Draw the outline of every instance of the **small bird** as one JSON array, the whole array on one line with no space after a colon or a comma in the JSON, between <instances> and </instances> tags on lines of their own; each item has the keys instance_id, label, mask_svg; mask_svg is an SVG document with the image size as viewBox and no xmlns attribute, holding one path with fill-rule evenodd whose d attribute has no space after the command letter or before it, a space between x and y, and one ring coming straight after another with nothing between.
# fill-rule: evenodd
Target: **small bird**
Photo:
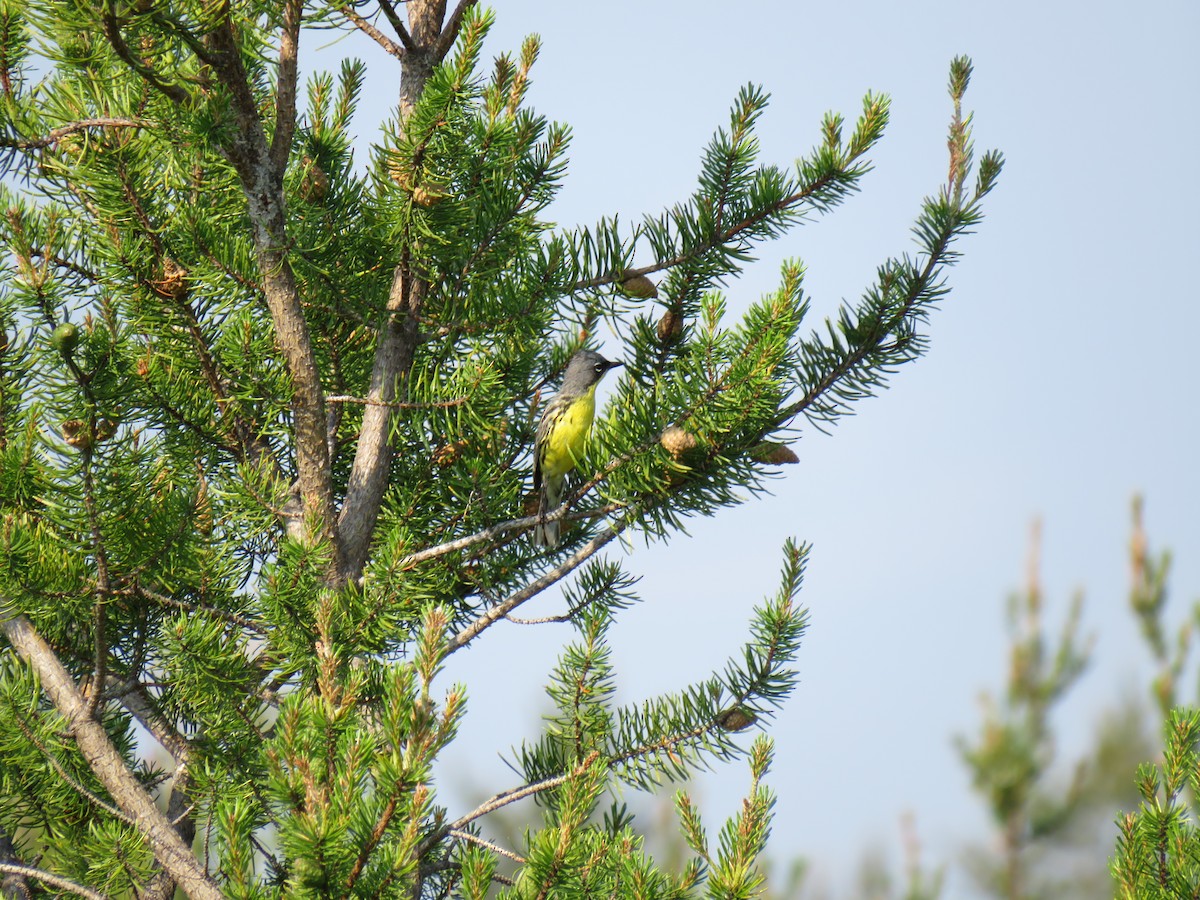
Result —
<instances>
[{"instance_id":1,"label":"small bird","mask_svg":"<svg viewBox=\"0 0 1200 900\"><path fill-rule=\"evenodd\" d=\"M594 416L596 386L605 374L623 363L610 361L594 351L584 349L575 353L567 364L561 388L542 415L535 439L533 485L539 496L539 521L534 530L534 544L553 548L559 543L560 521L546 522L544 517L561 505L567 474L573 470L584 449Z\"/></svg>"}]
</instances>

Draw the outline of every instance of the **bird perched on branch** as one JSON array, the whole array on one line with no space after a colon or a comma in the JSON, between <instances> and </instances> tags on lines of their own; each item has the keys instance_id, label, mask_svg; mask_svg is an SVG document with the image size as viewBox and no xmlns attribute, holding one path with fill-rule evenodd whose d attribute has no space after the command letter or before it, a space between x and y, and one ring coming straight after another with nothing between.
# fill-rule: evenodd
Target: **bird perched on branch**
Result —
<instances>
[{"instance_id":1,"label":"bird perched on branch","mask_svg":"<svg viewBox=\"0 0 1200 900\"><path fill-rule=\"evenodd\" d=\"M608 371L623 364L607 360L596 352L584 349L575 353L567 364L561 388L542 415L536 435L534 455L534 489L539 495L538 523L534 532L534 541L538 546L555 547L559 542L560 520L548 522L543 518L561 505L567 475L575 468L578 458L582 455L594 417L596 386Z\"/></svg>"}]
</instances>

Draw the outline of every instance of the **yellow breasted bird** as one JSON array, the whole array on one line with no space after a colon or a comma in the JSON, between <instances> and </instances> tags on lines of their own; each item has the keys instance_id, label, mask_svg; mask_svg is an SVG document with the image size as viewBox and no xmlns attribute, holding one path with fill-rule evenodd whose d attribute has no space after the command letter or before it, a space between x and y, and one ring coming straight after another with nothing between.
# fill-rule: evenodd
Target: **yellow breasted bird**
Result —
<instances>
[{"instance_id":1,"label":"yellow breasted bird","mask_svg":"<svg viewBox=\"0 0 1200 900\"><path fill-rule=\"evenodd\" d=\"M596 352L584 349L575 353L568 362L560 390L542 415L535 440L533 485L539 496L539 521L534 532L535 544L546 547L554 547L559 543L560 521L546 522L543 518L561 505L567 475L575 468L578 458L582 455L594 417L596 385L609 370L623 364L607 360Z\"/></svg>"}]
</instances>

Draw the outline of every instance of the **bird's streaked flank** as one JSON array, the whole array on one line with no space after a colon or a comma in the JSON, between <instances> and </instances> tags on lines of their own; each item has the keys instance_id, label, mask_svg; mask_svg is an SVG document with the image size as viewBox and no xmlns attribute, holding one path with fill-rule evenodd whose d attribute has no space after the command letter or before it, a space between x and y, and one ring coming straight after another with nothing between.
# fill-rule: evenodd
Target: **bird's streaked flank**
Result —
<instances>
[{"instance_id":1,"label":"bird's streaked flank","mask_svg":"<svg viewBox=\"0 0 1200 900\"><path fill-rule=\"evenodd\" d=\"M539 521L534 530L534 541L538 546L553 547L559 543L560 521L547 522L543 518L561 504L567 475L575 468L578 458L582 455L594 417L596 385L609 370L623 364L607 360L595 351L581 350L573 355L567 364L561 388L544 412L537 431L534 454L534 489L539 495Z\"/></svg>"}]
</instances>

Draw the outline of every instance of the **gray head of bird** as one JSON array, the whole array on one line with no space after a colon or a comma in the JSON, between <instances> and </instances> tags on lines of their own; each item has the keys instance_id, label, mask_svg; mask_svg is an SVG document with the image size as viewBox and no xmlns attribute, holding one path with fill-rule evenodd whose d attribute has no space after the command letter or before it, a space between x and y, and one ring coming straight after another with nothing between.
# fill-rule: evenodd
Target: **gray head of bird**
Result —
<instances>
[{"instance_id":1,"label":"gray head of bird","mask_svg":"<svg viewBox=\"0 0 1200 900\"><path fill-rule=\"evenodd\" d=\"M569 361L566 368L561 389L564 393L582 393L598 383L609 370L623 365L622 362L608 360L594 351L583 349L576 352Z\"/></svg>"}]
</instances>

